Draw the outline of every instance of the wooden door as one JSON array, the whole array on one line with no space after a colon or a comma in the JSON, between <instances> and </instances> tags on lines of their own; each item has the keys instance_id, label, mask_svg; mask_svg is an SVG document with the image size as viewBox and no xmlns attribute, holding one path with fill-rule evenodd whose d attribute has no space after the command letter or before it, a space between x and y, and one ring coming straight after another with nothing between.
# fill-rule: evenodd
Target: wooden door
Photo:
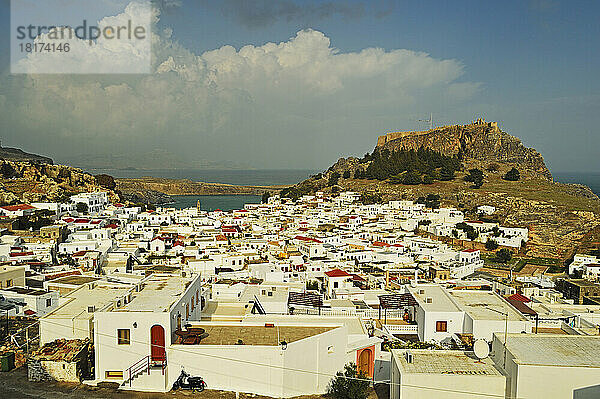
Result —
<instances>
[{"instance_id":1,"label":"wooden door","mask_svg":"<svg viewBox=\"0 0 600 399\"><path fill-rule=\"evenodd\" d=\"M371 375L371 364L372 360L371 359L372 351L369 349L363 349L360 354L359 356L357 370L358 372L370 377Z\"/></svg>"},{"instance_id":2,"label":"wooden door","mask_svg":"<svg viewBox=\"0 0 600 399\"><path fill-rule=\"evenodd\" d=\"M166 360L165 339L165 333L164 328L160 325L155 325L151 327L151 361L158 361L163 362Z\"/></svg>"}]
</instances>

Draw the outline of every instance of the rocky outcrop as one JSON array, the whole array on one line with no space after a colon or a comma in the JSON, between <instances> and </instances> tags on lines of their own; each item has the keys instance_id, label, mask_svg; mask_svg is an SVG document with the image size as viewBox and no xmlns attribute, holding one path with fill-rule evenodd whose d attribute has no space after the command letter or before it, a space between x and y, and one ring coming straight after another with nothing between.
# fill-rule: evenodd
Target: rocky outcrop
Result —
<instances>
[{"instance_id":1,"label":"rocky outcrop","mask_svg":"<svg viewBox=\"0 0 600 399\"><path fill-rule=\"evenodd\" d=\"M51 158L39 155L24 152L20 149L14 148L6 148L0 146L0 160L16 161L27 161L40 163L47 164L53 164L53 160Z\"/></svg>"},{"instance_id":2,"label":"rocky outcrop","mask_svg":"<svg viewBox=\"0 0 600 399\"><path fill-rule=\"evenodd\" d=\"M115 192L102 187L94 176L79 169L63 165L58 165L28 161L12 161L2 160L0 164L0 204L12 204L18 202L42 202L49 201L53 202L66 200L71 195L83 192L108 191L111 201L118 201L119 197Z\"/></svg>"},{"instance_id":3,"label":"rocky outcrop","mask_svg":"<svg viewBox=\"0 0 600 399\"><path fill-rule=\"evenodd\" d=\"M135 191L129 190L125 192L119 192L123 200L131 202L135 204L144 204L163 205L173 203L174 201L172 197L161 192L154 190L144 189Z\"/></svg>"},{"instance_id":4,"label":"rocky outcrop","mask_svg":"<svg viewBox=\"0 0 600 399\"><path fill-rule=\"evenodd\" d=\"M365 170L372 161L370 156L359 159L353 157L341 158L327 170L285 190L283 194L292 198L321 191L330 194L346 190L360 193L363 197L385 202L400 199L414 200L432 194L438 195L444 205L459 208L472 218L479 217L472 212L478 205L492 205L497 209L495 217L503 224L510 226L525 226L529 228L530 238L525 250L528 256L567 259L581 243L586 234L594 229L600 229L600 200L592 190L584 185L555 183L540 154L536 150L524 147L519 139L500 130L495 122L489 123L479 120L471 124L448 126L420 132L402 132L390 133L379 137L374 151L426 148L450 156L460 154L463 168L457 172L454 179L447 181L436 181L431 184L405 185L388 180L367 179L359 172ZM467 170L473 167L480 168L485 174L484 184L480 189L474 189L471 183L464 180ZM516 167L521 173L520 181L507 181L502 178L511 167Z\"/></svg>"},{"instance_id":5,"label":"rocky outcrop","mask_svg":"<svg viewBox=\"0 0 600 399\"><path fill-rule=\"evenodd\" d=\"M394 132L379 137L375 151L385 150L412 149L416 150L422 147L435 151L448 156L461 154L467 166L478 161L495 162L509 164L538 177L552 180L552 176L545 164L542 155L534 149L525 147L519 139L499 129L496 122L488 122L480 119L470 124L439 127L427 131L411 132Z\"/></svg>"}]
</instances>

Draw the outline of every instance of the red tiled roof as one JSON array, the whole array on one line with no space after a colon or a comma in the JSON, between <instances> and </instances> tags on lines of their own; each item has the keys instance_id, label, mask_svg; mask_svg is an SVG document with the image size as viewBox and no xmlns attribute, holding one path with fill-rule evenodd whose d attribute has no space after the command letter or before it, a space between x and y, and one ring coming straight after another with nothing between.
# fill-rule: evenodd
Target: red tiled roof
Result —
<instances>
[{"instance_id":1,"label":"red tiled roof","mask_svg":"<svg viewBox=\"0 0 600 399\"><path fill-rule=\"evenodd\" d=\"M14 257L25 256L29 256L34 254L34 252L14 252L9 254L11 255L9 256Z\"/></svg>"},{"instance_id":2,"label":"red tiled roof","mask_svg":"<svg viewBox=\"0 0 600 399\"><path fill-rule=\"evenodd\" d=\"M10 212L19 211L25 211L29 209L35 209L35 206L33 206L26 204L20 204L16 205L8 205L0 207L1 208Z\"/></svg>"},{"instance_id":3,"label":"red tiled roof","mask_svg":"<svg viewBox=\"0 0 600 399\"><path fill-rule=\"evenodd\" d=\"M30 316L36 314L36 312L32 310L28 309L29 310L25 310L24 313L25 315Z\"/></svg>"},{"instance_id":4,"label":"red tiled roof","mask_svg":"<svg viewBox=\"0 0 600 399\"><path fill-rule=\"evenodd\" d=\"M537 312L536 312L528 306L522 301L508 298L508 302L514 307L521 313L525 315L529 315L533 316L537 315Z\"/></svg>"},{"instance_id":5,"label":"red tiled roof","mask_svg":"<svg viewBox=\"0 0 600 399\"><path fill-rule=\"evenodd\" d=\"M88 219L76 219L75 218L74 223L88 223L91 221Z\"/></svg>"},{"instance_id":6,"label":"red tiled roof","mask_svg":"<svg viewBox=\"0 0 600 399\"><path fill-rule=\"evenodd\" d=\"M336 269L332 270L324 273L329 277L346 277L351 275L342 270L338 269Z\"/></svg>"},{"instance_id":7,"label":"red tiled roof","mask_svg":"<svg viewBox=\"0 0 600 399\"><path fill-rule=\"evenodd\" d=\"M373 246L378 247L388 247L391 245L389 244L384 242L378 241L374 241L372 244Z\"/></svg>"},{"instance_id":8,"label":"red tiled roof","mask_svg":"<svg viewBox=\"0 0 600 399\"><path fill-rule=\"evenodd\" d=\"M117 229L118 227L119 226L113 223L110 224L106 225L105 227L113 229Z\"/></svg>"},{"instance_id":9,"label":"red tiled roof","mask_svg":"<svg viewBox=\"0 0 600 399\"><path fill-rule=\"evenodd\" d=\"M30 205L26 204L18 204L16 205L12 205L4 206L0 207L1 208L5 210L13 212L16 211L23 210L36 209L36 208Z\"/></svg>"},{"instance_id":10,"label":"red tiled roof","mask_svg":"<svg viewBox=\"0 0 600 399\"><path fill-rule=\"evenodd\" d=\"M514 300L526 303L531 302L531 300L525 296L517 293L518 294L514 294L508 297L507 299L512 300Z\"/></svg>"},{"instance_id":11,"label":"red tiled roof","mask_svg":"<svg viewBox=\"0 0 600 399\"><path fill-rule=\"evenodd\" d=\"M294 239L302 241L309 242L321 243L323 242L319 240L314 238L302 236L297 235L299 236L295 236Z\"/></svg>"},{"instance_id":12,"label":"red tiled roof","mask_svg":"<svg viewBox=\"0 0 600 399\"><path fill-rule=\"evenodd\" d=\"M465 249L467 250L463 250L462 252L473 253L478 251L480 250L472 249Z\"/></svg>"}]
</instances>

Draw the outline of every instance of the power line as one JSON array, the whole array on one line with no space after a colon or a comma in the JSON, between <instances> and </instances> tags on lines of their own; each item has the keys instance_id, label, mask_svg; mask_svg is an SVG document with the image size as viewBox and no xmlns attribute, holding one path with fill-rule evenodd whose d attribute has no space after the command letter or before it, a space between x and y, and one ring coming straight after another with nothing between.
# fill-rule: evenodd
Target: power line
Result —
<instances>
[{"instance_id":1,"label":"power line","mask_svg":"<svg viewBox=\"0 0 600 399\"><path fill-rule=\"evenodd\" d=\"M457 390L408 384L395 383L390 380L378 380L355 377L347 377L347 376L321 372L312 370L306 370L270 364L261 363L248 360L238 359L233 359L226 357L212 354L200 353L175 347L172 344L169 349L173 351L177 351L194 355L257 366L316 375L333 378L340 378L376 384L386 384L391 386L406 387L462 394L492 398L513 399L522 399L524 398L494 394L469 391ZM117 346L106 343L103 343L108 347L114 348L126 352L142 356L145 355L134 351L128 350L121 345ZM162 348L162 346L139 340L129 340L133 342ZM95 334L115 339L119 338L115 335L94 331ZM198 370L197 366L191 366L175 362L172 363L184 367L188 367ZM53 324L59 326L65 325L44 319L44 323ZM84 328L73 326L73 329L89 332ZM199 369L200 370L209 371L215 373L214 369ZM223 375L227 374L217 373Z\"/></svg>"}]
</instances>

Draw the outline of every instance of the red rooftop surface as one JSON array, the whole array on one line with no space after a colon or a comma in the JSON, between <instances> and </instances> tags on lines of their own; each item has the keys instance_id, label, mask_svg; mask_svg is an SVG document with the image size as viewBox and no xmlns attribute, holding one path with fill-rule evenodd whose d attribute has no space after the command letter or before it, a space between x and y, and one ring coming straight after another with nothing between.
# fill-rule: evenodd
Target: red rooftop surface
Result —
<instances>
[{"instance_id":1,"label":"red rooftop surface","mask_svg":"<svg viewBox=\"0 0 600 399\"><path fill-rule=\"evenodd\" d=\"M11 205L5 206L0 207L5 210L13 212L16 211L23 210L36 209L36 208L30 205L26 204L19 204L15 205Z\"/></svg>"},{"instance_id":2,"label":"red rooftop surface","mask_svg":"<svg viewBox=\"0 0 600 399\"><path fill-rule=\"evenodd\" d=\"M508 297L507 299L518 301L526 303L531 302L531 300L525 296L517 293L518 294L514 294Z\"/></svg>"},{"instance_id":3,"label":"red rooftop surface","mask_svg":"<svg viewBox=\"0 0 600 399\"><path fill-rule=\"evenodd\" d=\"M323 242L319 240L314 238L302 236L300 236L299 235L294 237L295 239L303 241L308 242L322 243Z\"/></svg>"},{"instance_id":4,"label":"red rooftop surface","mask_svg":"<svg viewBox=\"0 0 600 399\"><path fill-rule=\"evenodd\" d=\"M384 242L378 241L374 241L372 244L373 246L378 247L388 247L391 245L389 244Z\"/></svg>"},{"instance_id":5,"label":"red rooftop surface","mask_svg":"<svg viewBox=\"0 0 600 399\"><path fill-rule=\"evenodd\" d=\"M324 273L329 277L347 277L351 276L351 275L344 271L339 269L335 269Z\"/></svg>"}]
</instances>

